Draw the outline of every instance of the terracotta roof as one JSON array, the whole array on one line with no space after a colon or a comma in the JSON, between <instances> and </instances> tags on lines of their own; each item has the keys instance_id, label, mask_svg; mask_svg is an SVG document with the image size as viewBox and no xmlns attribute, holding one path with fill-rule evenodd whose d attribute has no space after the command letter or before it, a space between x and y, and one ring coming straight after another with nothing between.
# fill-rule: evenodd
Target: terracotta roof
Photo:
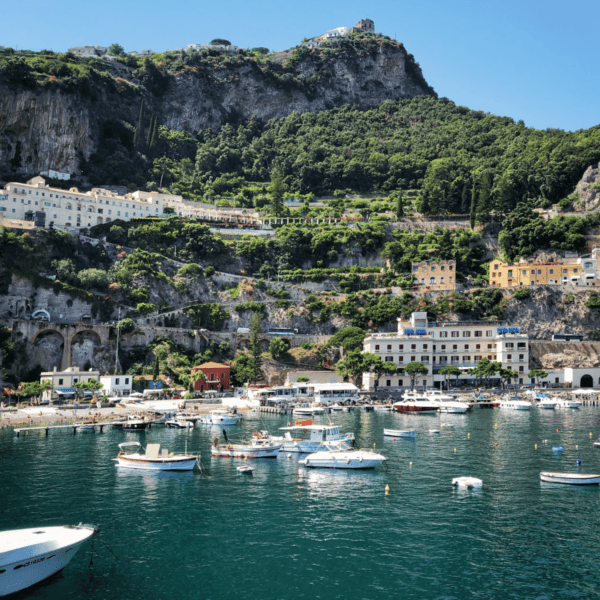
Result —
<instances>
[{"instance_id":1,"label":"terracotta roof","mask_svg":"<svg viewBox=\"0 0 600 600\"><path fill-rule=\"evenodd\" d=\"M212 362L208 362L203 364L193 367L194 369L213 368L218 368L229 367L229 365L227 364Z\"/></svg>"}]
</instances>

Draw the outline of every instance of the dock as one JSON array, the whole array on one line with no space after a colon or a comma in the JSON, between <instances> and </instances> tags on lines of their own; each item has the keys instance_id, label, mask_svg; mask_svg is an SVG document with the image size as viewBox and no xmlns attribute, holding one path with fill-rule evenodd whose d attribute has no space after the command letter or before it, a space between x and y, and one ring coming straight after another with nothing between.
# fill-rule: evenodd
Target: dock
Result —
<instances>
[{"instance_id":1,"label":"dock","mask_svg":"<svg viewBox=\"0 0 600 600\"><path fill-rule=\"evenodd\" d=\"M94 425L94 431L98 426L101 433L105 427L111 426L115 424L114 420L109 422L93 422L87 423L83 422L60 425L47 425L27 427L14 428L14 432L17 437L28 432L44 431L46 436L48 436L50 430L60 429L65 430L73 429L72 433L74 436L77 432L77 429L83 426L87 427L91 425Z\"/></svg>"}]
</instances>

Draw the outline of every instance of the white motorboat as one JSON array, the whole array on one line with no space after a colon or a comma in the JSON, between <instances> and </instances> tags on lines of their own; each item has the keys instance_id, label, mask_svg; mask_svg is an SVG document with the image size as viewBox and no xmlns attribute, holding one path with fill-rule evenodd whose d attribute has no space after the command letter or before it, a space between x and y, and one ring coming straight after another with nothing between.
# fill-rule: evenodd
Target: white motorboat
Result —
<instances>
[{"instance_id":1,"label":"white motorboat","mask_svg":"<svg viewBox=\"0 0 600 600\"><path fill-rule=\"evenodd\" d=\"M326 410L322 407L304 405L300 406L294 407L292 413L298 416L307 416L320 415L325 414Z\"/></svg>"},{"instance_id":2,"label":"white motorboat","mask_svg":"<svg viewBox=\"0 0 600 600\"><path fill-rule=\"evenodd\" d=\"M270 439L275 442L282 443L281 452L306 453L313 453L322 450L326 450L326 442L344 441L350 444L354 443L355 437L353 432L342 434L338 425L316 425L310 421L297 421L295 425L279 428L286 433L281 437L271 437ZM296 433L308 433L309 437L292 437ZM255 437L261 434L254 434Z\"/></svg>"},{"instance_id":3,"label":"white motorboat","mask_svg":"<svg viewBox=\"0 0 600 600\"><path fill-rule=\"evenodd\" d=\"M151 427L151 423L144 418L136 415L129 415L125 421L112 422L113 427L118 428L124 431L144 431L148 428Z\"/></svg>"},{"instance_id":4,"label":"white motorboat","mask_svg":"<svg viewBox=\"0 0 600 600\"><path fill-rule=\"evenodd\" d=\"M383 432L384 436L394 437L411 438L413 439L416 438L417 433L415 429L405 430L386 429L384 428Z\"/></svg>"},{"instance_id":5,"label":"white motorboat","mask_svg":"<svg viewBox=\"0 0 600 600\"><path fill-rule=\"evenodd\" d=\"M544 396L546 397L541 397L539 400L538 405L540 409L553 410L557 407L557 402L556 400L549 397L550 396Z\"/></svg>"},{"instance_id":6,"label":"white motorboat","mask_svg":"<svg viewBox=\"0 0 600 600\"><path fill-rule=\"evenodd\" d=\"M174 419L170 419L165 422L165 426L170 428L189 429L194 428L194 423L189 421L184 417L177 417Z\"/></svg>"},{"instance_id":7,"label":"white motorboat","mask_svg":"<svg viewBox=\"0 0 600 600\"><path fill-rule=\"evenodd\" d=\"M456 414L463 414L470 410L470 405L455 398L455 397L445 394L438 390L430 390L425 392L425 396L434 402L438 404L440 413L441 412Z\"/></svg>"},{"instance_id":8,"label":"white motorboat","mask_svg":"<svg viewBox=\"0 0 600 600\"><path fill-rule=\"evenodd\" d=\"M508 398L510 399L501 399L499 403L499 408L510 409L514 410L527 411L531 410L532 406L532 403L524 400Z\"/></svg>"},{"instance_id":9,"label":"white motorboat","mask_svg":"<svg viewBox=\"0 0 600 600\"><path fill-rule=\"evenodd\" d=\"M557 409L577 409L581 407L581 402L575 400L560 398L562 397L556 397Z\"/></svg>"},{"instance_id":10,"label":"white motorboat","mask_svg":"<svg viewBox=\"0 0 600 600\"><path fill-rule=\"evenodd\" d=\"M369 449L353 449L347 442L341 441L326 443L327 449L308 455L305 459L298 462L308 467L315 468L352 469L357 470L372 469L380 465L387 460L385 456L380 455Z\"/></svg>"},{"instance_id":11,"label":"white motorboat","mask_svg":"<svg viewBox=\"0 0 600 600\"><path fill-rule=\"evenodd\" d=\"M237 415L226 410L221 409L217 409L211 411L207 414L201 417L199 422L203 424L220 425L235 425L241 420L241 416Z\"/></svg>"},{"instance_id":12,"label":"white motorboat","mask_svg":"<svg viewBox=\"0 0 600 600\"><path fill-rule=\"evenodd\" d=\"M144 454L140 454L141 444L138 442L127 442L119 444L120 451L116 459L117 466L122 467L154 471L191 471L199 461L200 455L169 453L168 449L161 449L159 444L148 444Z\"/></svg>"},{"instance_id":13,"label":"white motorboat","mask_svg":"<svg viewBox=\"0 0 600 600\"><path fill-rule=\"evenodd\" d=\"M439 403L430 399L426 396L415 392L409 391L405 392L401 401L397 402L392 405L393 410L400 412L407 412L419 414L435 413L439 408Z\"/></svg>"},{"instance_id":14,"label":"white motorboat","mask_svg":"<svg viewBox=\"0 0 600 600\"><path fill-rule=\"evenodd\" d=\"M269 438L259 437L253 437L250 442L234 443L229 441L225 434L225 444L219 444L219 436L214 437L211 452L211 456L220 457L258 459L270 459L277 458L279 454L281 446L280 442L274 443Z\"/></svg>"},{"instance_id":15,"label":"white motorboat","mask_svg":"<svg viewBox=\"0 0 600 600\"><path fill-rule=\"evenodd\" d=\"M333 411L343 411L345 407L340 405L337 403L330 406L330 410Z\"/></svg>"},{"instance_id":16,"label":"white motorboat","mask_svg":"<svg viewBox=\"0 0 600 600\"><path fill-rule=\"evenodd\" d=\"M44 527L5 531L0 533L0 596L4 596L21 591L42 581L66 567L82 544L98 532L98 528L94 526L81 524L77 526Z\"/></svg>"},{"instance_id":17,"label":"white motorboat","mask_svg":"<svg viewBox=\"0 0 600 600\"><path fill-rule=\"evenodd\" d=\"M540 472L540 478L542 482L555 483L571 485L600 485L600 474L567 473L551 472Z\"/></svg>"}]
</instances>

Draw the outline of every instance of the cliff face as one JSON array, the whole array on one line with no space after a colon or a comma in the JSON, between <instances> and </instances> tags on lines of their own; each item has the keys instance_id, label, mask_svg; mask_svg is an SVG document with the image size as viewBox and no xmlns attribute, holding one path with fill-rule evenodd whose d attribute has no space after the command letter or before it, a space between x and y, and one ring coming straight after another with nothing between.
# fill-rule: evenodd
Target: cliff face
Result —
<instances>
[{"instance_id":1,"label":"cliff face","mask_svg":"<svg viewBox=\"0 0 600 600\"><path fill-rule=\"evenodd\" d=\"M348 104L355 104L362 108L374 107L385 100L396 100L435 93L426 83L418 66L402 45L393 43L363 46L358 42L330 54L305 52L291 63L257 62L250 58L217 62L191 57L173 74L160 74L161 86L153 85L136 78L136 73L115 65L113 76L96 77L89 92L66 91L57 84L44 84L30 89L0 81L0 174L34 174L49 168L78 174L82 159L88 159L98 148L105 123L120 121L136 126L140 107L143 100L146 115L152 114L166 127L195 134L202 129L218 130L223 123L244 121L254 115L261 120L287 116L294 112L316 112Z\"/></svg>"}]
</instances>

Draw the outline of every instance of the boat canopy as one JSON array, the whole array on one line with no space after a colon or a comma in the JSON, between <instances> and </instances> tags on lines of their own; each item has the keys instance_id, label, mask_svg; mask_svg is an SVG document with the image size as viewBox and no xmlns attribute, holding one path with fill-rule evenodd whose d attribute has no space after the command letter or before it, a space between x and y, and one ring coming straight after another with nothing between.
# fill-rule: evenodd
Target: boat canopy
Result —
<instances>
[{"instance_id":1,"label":"boat canopy","mask_svg":"<svg viewBox=\"0 0 600 600\"><path fill-rule=\"evenodd\" d=\"M139 442L127 442L119 444L119 448L123 451L127 451L132 452L134 451L134 448L141 448L141 443Z\"/></svg>"}]
</instances>

